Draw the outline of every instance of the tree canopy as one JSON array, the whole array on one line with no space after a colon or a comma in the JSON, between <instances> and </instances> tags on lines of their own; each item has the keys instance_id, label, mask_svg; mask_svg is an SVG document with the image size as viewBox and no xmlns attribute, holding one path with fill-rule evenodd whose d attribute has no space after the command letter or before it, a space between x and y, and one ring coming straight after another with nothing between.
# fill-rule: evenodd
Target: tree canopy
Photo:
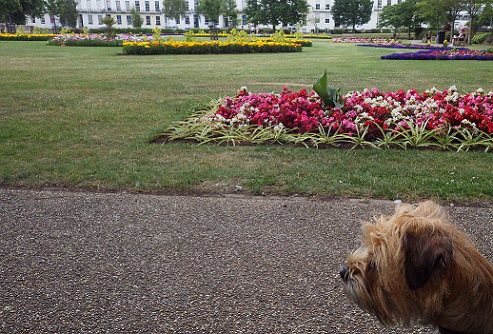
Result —
<instances>
[{"instance_id":1,"label":"tree canopy","mask_svg":"<svg viewBox=\"0 0 493 334\"><path fill-rule=\"evenodd\" d=\"M134 28L141 28L143 24L143 19L140 14L136 9L134 5L130 10L131 19L131 23Z\"/></svg>"},{"instance_id":2,"label":"tree canopy","mask_svg":"<svg viewBox=\"0 0 493 334\"><path fill-rule=\"evenodd\" d=\"M351 26L354 33L357 25L361 25L366 23L370 21L373 7L373 1L369 0L335 0L331 10L336 26L342 25L347 26Z\"/></svg>"},{"instance_id":3,"label":"tree canopy","mask_svg":"<svg viewBox=\"0 0 493 334\"><path fill-rule=\"evenodd\" d=\"M163 10L166 16L175 20L180 18L180 17L185 15L186 13L187 8L185 0L163 0Z\"/></svg>"},{"instance_id":4,"label":"tree canopy","mask_svg":"<svg viewBox=\"0 0 493 334\"><path fill-rule=\"evenodd\" d=\"M76 10L77 2L74 0L46 0L45 8L49 15L52 17L58 16L61 25L64 26L75 28L77 24L78 11ZM57 32L57 28L54 22L53 30L55 34Z\"/></svg>"},{"instance_id":5,"label":"tree canopy","mask_svg":"<svg viewBox=\"0 0 493 334\"><path fill-rule=\"evenodd\" d=\"M275 31L275 26L281 24L285 26L288 25L294 25L305 19L309 9L308 4L306 0L247 0L245 14L247 15L248 21L255 24L270 24Z\"/></svg>"},{"instance_id":6,"label":"tree canopy","mask_svg":"<svg viewBox=\"0 0 493 334\"><path fill-rule=\"evenodd\" d=\"M25 24L26 16L36 17L40 17L44 14L45 10L45 4L44 0L0 0L0 21L5 22L11 24Z\"/></svg>"},{"instance_id":7,"label":"tree canopy","mask_svg":"<svg viewBox=\"0 0 493 334\"><path fill-rule=\"evenodd\" d=\"M407 0L399 4L384 7L382 13L380 17L379 27L393 27L397 29L405 26L408 30L409 37L412 30L414 30L420 27L424 19L420 15L417 6L419 0Z\"/></svg>"}]
</instances>

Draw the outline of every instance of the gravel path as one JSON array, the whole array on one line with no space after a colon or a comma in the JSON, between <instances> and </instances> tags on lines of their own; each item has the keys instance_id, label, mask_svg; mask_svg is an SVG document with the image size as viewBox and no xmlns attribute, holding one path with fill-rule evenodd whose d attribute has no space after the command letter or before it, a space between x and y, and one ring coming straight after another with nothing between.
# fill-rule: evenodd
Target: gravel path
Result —
<instances>
[{"instance_id":1,"label":"gravel path","mask_svg":"<svg viewBox=\"0 0 493 334\"><path fill-rule=\"evenodd\" d=\"M365 202L345 200L312 201L298 198L204 197L165 196L0 189L0 333L436 333L428 328L401 329L381 327L375 320L349 303L342 290L337 271L347 252L358 246L359 223L375 214L392 212L394 203L377 201ZM449 210L456 222L473 236L473 241L491 260L493 245L493 209L489 207L467 207L455 206Z\"/></svg>"}]
</instances>

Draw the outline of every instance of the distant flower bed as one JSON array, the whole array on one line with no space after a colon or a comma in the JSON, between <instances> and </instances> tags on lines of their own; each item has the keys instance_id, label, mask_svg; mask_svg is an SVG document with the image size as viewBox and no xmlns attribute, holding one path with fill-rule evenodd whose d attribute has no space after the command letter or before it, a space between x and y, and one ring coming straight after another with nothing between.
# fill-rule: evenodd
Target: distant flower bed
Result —
<instances>
[{"instance_id":1,"label":"distant flower bed","mask_svg":"<svg viewBox=\"0 0 493 334\"><path fill-rule=\"evenodd\" d=\"M287 37L290 39L285 42L288 43L292 43L299 44L303 47L311 47L313 43L311 40L304 39L298 38L291 38ZM268 42L276 42L276 40L269 38L265 38L267 39L263 39L263 41ZM261 38L260 40L262 40Z\"/></svg>"},{"instance_id":2,"label":"distant flower bed","mask_svg":"<svg viewBox=\"0 0 493 334\"><path fill-rule=\"evenodd\" d=\"M370 44L391 45L400 45L404 44L401 41L393 39L386 38L366 37L355 37L349 36L351 37L341 37L332 39L333 44L334 43L343 43L364 44Z\"/></svg>"},{"instance_id":3,"label":"distant flower bed","mask_svg":"<svg viewBox=\"0 0 493 334\"><path fill-rule=\"evenodd\" d=\"M5 41L46 41L58 35L52 34L0 34L0 40Z\"/></svg>"},{"instance_id":4,"label":"distant flower bed","mask_svg":"<svg viewBox=\"0 0 493 334\"><path fill-rule=\"evenodd\" d=\"M424 147L445 149L464 150L474 147L488 150L493 148L493 92L485 92L480 89L475 92L464 94L459 94L454 86L448 90L440 91L433 88L420 94L415 90L391 92L381 92L376 89L350 92L342 96L342 107L330 107L314 92L309 93L304 89L294 92L286 88L278 94L270 93L251 94L243 87L235 97L226 97L212 103L210 107L195 114L183 121L174 123L160 135L154 138L153 142L163 142L179 140L191 140L200 143L238 144L247 143L253 144L280 143L302 144L308 147L348 145L352 147L359 146L377 148L411 148Z\"/></svg>"},{"instance_id":5,"label":"distant flower bed","mask_svg":"<svg viewBox=\"0 0 493 334\"><path fill-rule=\"evenodd\" d=\"M293 35L286 35L287 38L302 39L300 38L318 39L332 39L333 37L329 35L323 34L318 35L316 34L305 34L307 35L301 34L295 34Z\"/></svg>"},{"instance_id":6,"label":"distant flower bed","mask_svg":"<svg viewBox=\"0 0 493 334\"><path fill-rule=\"evenodd\" d=\"M420 51L413 53L396 53L384 56L381 56L381 59L402 60L493 60L493 49L485 50L470 50L461 48L463 49L441 49L424 51Z\"/></svg>"},{"instance_id":7,"label":"distant flower bed","mask_svg":"<svg viewBox=\"0 0 493 334\"><path fill-rule=\"evenodd\" d=\"M129 55L145 55L168 54L211 54L234 53L254 53L277 52L302 52L302 45L294 43L284 43L268 42L260 40L255 42L232 42L210 41L197 42L173 41L156 42L152 41L142 42L131 42L125 41L123 44L123 53Z\"/></svg>"},{"instance_id":8,"label":"distant flower bed","mask_svg":"<svg viewBox=\"0 0 493 334\"><path fill-rule=\"evenodd\" d=\"M394 48L401 49L421 49L432 50L437 49L446 50L447 48L442 46L438 46L418 44L413 44L409 43L405 44L391 43L377 43L373 44L372 43L368 44L357 44L357 46L368 47ZM466 48L457 48L457 50L469 50Z\"/></svg>"},{"instance_id":9,"label":"distant flower bed","mask_svg":"<svg viewBox=\"0 0 493 334\"><path fill-rule=\"evenodd\" d=\"M149 38L145 35L119 34L113 37L109 37L104 34L59 34L61 35L56 35L48 41L48 45L63 46L90 46L99 47L104 46L115 47L122 46L122 41L144 41Z\"/></svg>"}]
</instances>

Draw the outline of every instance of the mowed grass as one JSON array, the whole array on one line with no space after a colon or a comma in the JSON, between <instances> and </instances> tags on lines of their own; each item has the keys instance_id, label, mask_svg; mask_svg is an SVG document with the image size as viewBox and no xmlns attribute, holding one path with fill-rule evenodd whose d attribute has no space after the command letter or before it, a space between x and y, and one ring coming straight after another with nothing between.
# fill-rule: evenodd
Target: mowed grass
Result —
<instances>
[{"instance_id":1,"label":"mowed grass","mask_svg":"<svg viewBox=\"0 0 493 334\"><path fill-rule=\"evenodd\" d=\"M192 108L226 95L233 95L243 85L253 92L281 90L283 86L296 90L303 88L311 89L313 82L327 69L333 85L347 91L375 87L381 90L416 89L420 92L433 86L443 90L455 84L460 91L472 91L480 87L492 91L493 65L489 62L463 61L387 61L378 59L382 55L397 51L390 49L368 48L314 41L314 46L299 53L275 54L131 56L118 56L120 48L78 48L46 46L44 42L0 42L0 184L4 186L37 187L63 187L109 191L134 191L168 193L237 193L254 194L367 197L410 200L420 198L484 201L493 199L493 152L463 152L375 150L313 149L289 146L233 146L195 145L190 143L148 144L153 134L190 114Z\"/></svg>"}]
</instances>

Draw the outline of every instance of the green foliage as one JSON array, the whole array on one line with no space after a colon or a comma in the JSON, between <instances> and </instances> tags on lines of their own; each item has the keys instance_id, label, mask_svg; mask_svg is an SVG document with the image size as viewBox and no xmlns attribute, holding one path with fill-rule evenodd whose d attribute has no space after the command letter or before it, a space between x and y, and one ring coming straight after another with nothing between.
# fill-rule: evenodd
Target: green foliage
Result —
<instances>
[{"instance_id":1,"label":"green foliage","mask_svg":"<svg viewBox=\"0 0 493 334\"><path fill-rule=\"evenodd\" d=\"M331 10L336 26L343 25L351 26L354 33L356 25L361 25L366 23L370 21L371 16L373 8L373 1L369 0L335 0Z\"/></svg>"},{"instance_id":2,"label":"green foliage","mask_svg":"<svg viewBox=\"0 0 493 334\"><path fill-rule=\"evenodd\" d=\"M474 44L481 44L485 42L488 37L493 35L492 33L478 33L471 39L471 43Z\"/></svg>"},{"instance_id":3,"label":"green foliage","mask_svg":"<svg viewBox=\"0 0 493 334\"><path fill-rule=\"evenodd\" d=\"M130 11L131 19L132 26L137 29L142 27L143 23L143 19L140 14L136 9L134 6L133 6Z\"/></svg>"},{"instance_id":4,"label":"green foliage","mask_svg":"<svg viewBox=\"0 0 493 334\"><path fill-rule=\"evenodd\" d=\"M426 23L428 23L433 30L442 29L453 23L459 14L463 9L462 2L454 0L420 0L417 4L417 9L422 17Z\"/></svg>"},{"instance_id":5,"label":"green foliage","mask_svg":"<svg viewBox=\"0 0 493 334\"><path fill-rule=\"evenodd\" d=\"M247 5L245 11L248 21L256 25L259 24L271 24L274 31L276 26L280 24L287 25L294 25L305 19L309 9L308 4L306 0L247 0Z\"/></svg>"},{"instance_id":6,"label":"green foliage","mask_svg":"<svg viewBox=\"0 0 493 334\"><path fill-rule=\"evenodd\" d=\"M0 0L0 22L4 22L14 24L21 25L25 24L26 20L26 16L37 17L41 17L45 12L45 0Z\"/></svg>"},{"instance_id":7,"label":"green foliage","mask_svg":"<svg viewBox=\"0 0 493 334\"><path fill-rule=\"evenodd\" d=\"M227 41L230 42L250 42L255 41L259 38L254 34L248 34L246 31L242 30L238 30L234 28L230 31L230 32L227 37Z\"/></svg>"},{"instance_id":8,"label":"green foliage","mask_svg":"<svg viewBox=\"0 0 493 334\"><path fill-rule=\"evenodd\" d=\"M407 0L402 3L384 7L380 16L379 27L392 27L397 28L404 27L408 29L409 38L411 31L421 27L423 20L420 14L418 9L417 4L419 0Z\"/></svg>"},{"instance_id":9,"label":"green foliage","mask_svg":"<svg viewBox=\"0 0 493 334\"><path fill-rule=\"evenodd\" d=\"M317 93L322 100L325 105L334 108L343 108L344 104L341 97L340 88L334 88L329 86L328 82L327 71L325 71L323 75L315 82L313 86L313 90Z\"/></svg>"},{"instance_id":10,"label":"green foliage","mask_svg":"<svg viewBox=\"0 0 493 334\"><path fill-rule=\"evenodd\" d=\"M107 29L107 35L110 36L112 35L112 26L116 24L117 23L116 19L108 14L101 19L100 20L100 24L106 25Z\"/></svg>"},{"instance_id":11,"label":"green foliage","mask_svg":"<svg viewBox=\"0 0 493 334\"><path fill-rule=\"evenodd\" d=\"M196 33L192 30L188 30L184 35L186 41L189 42L198 42L202 40L198 37L196 37Z\"/></svg>"},{"instance_id":12,"label":"green foliage","mask_svg":"<svg viewBox=\"0 0 493 334\"><path fill-rule=\"evenodd\" d=\"M186 1L184 0L163 0L163 10L166 16L173 19L178 19L186 14Z\"/></svg>"},{"instance_id":13,"label":"green foliage","mask_svg":"<svg viewBox=\"0 0 493 334\"><path fill-rule=\"evenodd\" d=\"M155 41L162 42L162 40L163 40L161 36L162 32L160 28L157 25L153 30L153 40Z\"/></svg>"},{"instance_id":14,"label":"green foliage","mask_svg":"<svg viewBox=\"0 0 493 334\"><path fill-rule=\"evenodd\" d=\"M217 24L219 20L219 16L226 11L226 4L225 0L199 0L197 9L197 13L203 15L215 24Z\"/></svg>"}]
</instances>

